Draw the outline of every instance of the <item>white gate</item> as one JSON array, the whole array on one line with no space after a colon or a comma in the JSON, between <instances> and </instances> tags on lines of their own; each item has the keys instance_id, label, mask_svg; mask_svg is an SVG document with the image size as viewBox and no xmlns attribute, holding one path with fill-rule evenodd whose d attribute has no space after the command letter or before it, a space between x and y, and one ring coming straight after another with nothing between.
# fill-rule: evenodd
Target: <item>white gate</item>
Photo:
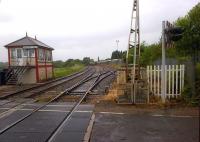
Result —
<instances>
[{"instance_id":1,"label":"white gate","mask_svg":"<svg viewBox=\"0 0 200 142\"><path fill-rule=\"evenodd\" d=\"M166 65L165 68L166 74L165 72L166 84L166 97L176 97L180 95L184 87L184 79L185 65ZM162 65L150 65L152 66L147 66L147 76L149 85L150 93L151 91L154 95L161 96L161 71Z\"/></svg>"}]
</instances>

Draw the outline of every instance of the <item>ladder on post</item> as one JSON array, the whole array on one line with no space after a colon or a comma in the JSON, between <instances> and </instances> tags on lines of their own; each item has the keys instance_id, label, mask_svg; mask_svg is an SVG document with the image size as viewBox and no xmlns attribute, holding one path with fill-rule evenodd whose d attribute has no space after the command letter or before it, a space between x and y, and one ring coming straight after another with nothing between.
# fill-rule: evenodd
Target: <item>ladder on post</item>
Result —
<instances>
[{"instance_id":1,"label":"ladder on post","mask_svg":"<svg viewBox=\"0 0 200 142\"><path fill-rule=\"evenodd\" d=\"M148 87L147 78L143 77L145 76L144 69L140 67L140 32L139 13L139 0L133 0L133 7L131 17L131 23L129 36L128 40L128 44L126 58L126 84L123 84L126 86L121 85L119 88L121 87L123 91L122 92L123 95L119 95L117 100L118 102L118 104L143 104L148 102L148 93L149 95ZM133 62L129 63L129 57L131 53L133 57ZM130 71L131 69L131 73ZM125 88L125 92L124 90Z\"/></svg>"},{"instance_id":2,"label":"ladder on post","mask_svg":"<svg viewBox=\"0 0 200 142\"><path fill-rule=\"evenodd\" d=\"M141 77L140 60L140 31L139 6L139 0L134 0L133 5L131 20L131 24L128 42L128 45L126 59L126 69L127 79L128 77L128 69L129 65L128 58L130 53L130 49L134 50L133 51L133 65L131 73L131 102L136 104L137 103L144 103L148 102L148 87L146 79Z\"/></svg>"},{"instance_id":3,"label":"ladder on post","mask_svg":"<svg viewBox=\"0 0 200 142\"><path fill-rule=\"evenodd\" d=\"M129 78L128 75L129 75L128 71L129 63L128 58L130 53L130 49L133 49L133 66L131 74L131 85L132 83L131 92L131 102L134 103L135 101L135 89L134 85L136 80L140 78L140 67L139 63L140 53L140 35L139 18L139 0L134 0L133 5L132 13L131 18L131 24L129 36L128 43L126 58L126 74L127 78Z\"/></svg>"},{"instance_id":4,"label":"ladder on post","mask_svg":"<svg viewBox=\"0 0 200 142\"><path fill-rule=\"evenodd\" d=\"M140 65L139 66L140 50L140 35L139 18L139 0L134 0L132 13L131 20L131 24L129 36L128 43L128 45L126 57L126 66L128 69L128 57L130 53L130 49L133 48L134 51L133 56L133 70L132 83L134 83L135 79L139 79Z\"/></svg>"}]
</instances>

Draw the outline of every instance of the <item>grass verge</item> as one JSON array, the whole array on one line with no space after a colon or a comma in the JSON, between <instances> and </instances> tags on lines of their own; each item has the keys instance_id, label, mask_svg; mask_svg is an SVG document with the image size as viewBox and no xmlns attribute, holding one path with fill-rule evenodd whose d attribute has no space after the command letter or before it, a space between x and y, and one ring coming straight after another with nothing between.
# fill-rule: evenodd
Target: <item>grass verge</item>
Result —
<instances>
[{"instance_id":1,"label":"grass verge","mask_svg":"<svg viewBox=\"0 0 200 142\"><path fill-rule=\"evenodd\" d=\"M75 64L74 66L61 68L55 68L54 71L55 78L66 76L72 74L81 70L85 67L83 64Z\"/></svg>"}]
</instances>

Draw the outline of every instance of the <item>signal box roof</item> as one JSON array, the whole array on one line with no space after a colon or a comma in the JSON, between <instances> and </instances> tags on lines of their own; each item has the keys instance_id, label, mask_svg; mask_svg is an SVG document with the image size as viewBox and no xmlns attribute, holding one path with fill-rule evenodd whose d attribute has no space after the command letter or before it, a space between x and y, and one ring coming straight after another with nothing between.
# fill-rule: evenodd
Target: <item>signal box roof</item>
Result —
<instances>
[{"instance_id":1,"label":"signal box roof","mask_svg":"<svg viewBox=\"0 0 200 142\"><path fill-rule=\"evenodd\" d=\"M28 46L37 46L50 49L51 50L55 50L53 48L36 39L26 36L22 38L6 45L5 46L6 48L11 47Z\"/></svg>"}]
</instances>

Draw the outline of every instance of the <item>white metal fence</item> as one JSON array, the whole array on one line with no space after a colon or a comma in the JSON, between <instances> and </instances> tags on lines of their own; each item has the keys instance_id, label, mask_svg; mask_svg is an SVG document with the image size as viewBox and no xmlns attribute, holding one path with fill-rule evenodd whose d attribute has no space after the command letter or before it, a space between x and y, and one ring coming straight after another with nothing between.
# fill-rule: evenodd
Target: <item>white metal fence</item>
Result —
<instances>
[{"instance_id":1,"label":"white metal fence","mask_svg":"<svg viewBox=\"0 0 200 142\"><path fill-rule=\"evenodd\" d=\"M184 78L185 66L183 65L166 65L165 68L166 74L165 72L166 84L165 82L166 88L166 93L167 97L175 97L180 96L184 86ZM152 66L147 66L147 76L149 85L150 93L151 91L154 95L161 96L161 71L162 65L150 65Z\"/></svg>"}]
</instances>

